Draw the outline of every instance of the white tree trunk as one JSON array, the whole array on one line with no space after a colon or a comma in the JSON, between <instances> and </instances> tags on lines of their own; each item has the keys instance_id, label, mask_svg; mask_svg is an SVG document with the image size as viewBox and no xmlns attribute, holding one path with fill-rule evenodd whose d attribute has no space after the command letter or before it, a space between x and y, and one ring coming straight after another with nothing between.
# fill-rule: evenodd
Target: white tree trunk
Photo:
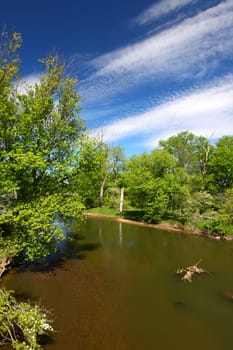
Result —
<instances>
[{"instance_id":1,"label":"white tree trunk","mask_svg":"<svg viewBox=\"0 0 233 350\"><path fill-rule=\"evenodd\" d=\"M124 196L124 187L121 188L120 197L120 201L119 212L122 213L123 212L123 208Z\"/></svg>"},{"instance_id":2,"label":"white tree trunk","mask_svg":"<svg viewBox=\"0 0 233 350\"><path fill-rule=\"evenodd\" d=\"M101 184L99 199L99 206L102 207L103 203L104 190L104 186L107 178L106 176Z\"/></svg>"}]
</instances>

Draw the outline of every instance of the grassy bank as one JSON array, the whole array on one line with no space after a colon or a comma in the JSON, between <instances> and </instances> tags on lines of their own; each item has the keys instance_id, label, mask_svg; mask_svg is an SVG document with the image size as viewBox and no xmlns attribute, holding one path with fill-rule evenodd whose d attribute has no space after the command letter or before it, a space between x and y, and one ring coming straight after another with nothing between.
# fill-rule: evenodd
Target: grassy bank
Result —
<instances>
[{"instance_id":1,"label":"grassy bank","mask_svg":"<svg viewBox=\"0 0 233 350\"><path fill-rule=\"evenodd\" d=\"M141 210L133 209L128 210L121 213L115 209L113 209L102 207L103 208L98 207L100 208L94 208L86 210L85 213L88 216L97 216L108 217L119 221L138 225L151 227L161 229L173 231L180 231L190 233L198 233L197 231L192 229L188 227L186 227L178 223L165 222L157 223L148 223L143 221L142 218L143 213Z\"/></svg>"},{"instance_id":2,"label":"grassy bank","mask_svg":"<svg viewBox=\"0 0 233 350\"><path fill-rule=\"evenodd\" d=\"M117 217L123 217L123 214L121 214L115 209L108 208L104 207L100 207L96 208L92 208L85 211L85 213L90 213L102 215L105 215Z\"/></svg>"},{"instance_id":3,"label":"grassy bank","mask_svg":"<svg viewBox=\"0 0 233 350\"><path fill-rule=\"evenodd\" d=\"M122 218L127 220L131 220L139 222L141 222L149 224L159 224L155 222L148 222L143 219L145 213L143 210L134 208L125 210L121 213L116 209L104 207L99 207L95 208L87 209L85 213L90 213L98 215L105 215L114 217L118 218ZM178 226L182 229L183 225L177 221L167 219L169 220L164 220L158 223L161 224L167 224L172 226Z\"/></svg>"},{"instance_id":4,"label":"grassy bank","mask_svg":"<svg viewBox=\"0 0 233 350\"><path fill-rule=\"evenodd\" d=\"M135 209L131 209L127 210L120 214L118 210L104 207L99 208L94 208L86 210L85 213L88 216L103 216L107 217L124 222L135 224L142 226L147 226L155 228L167 230L172 231L177 231L195 234L204 236L209 238L216 239L223 239L232 240L233 238L232 236L215 235L210 233L204 232L193 226L193 227L186 226L178 222L171 220L163 221L159 223L148 223L143 221L142 219L144 212L141 210Z\"/></svg>"}]
</instances>

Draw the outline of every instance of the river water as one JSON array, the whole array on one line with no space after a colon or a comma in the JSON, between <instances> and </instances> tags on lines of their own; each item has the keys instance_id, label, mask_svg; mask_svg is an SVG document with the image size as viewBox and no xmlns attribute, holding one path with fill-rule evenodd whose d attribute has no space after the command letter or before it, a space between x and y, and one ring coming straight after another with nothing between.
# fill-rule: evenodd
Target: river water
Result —
<instances>
[{"instance_id":1,"label":"river water","mask_svg":"<svg viewBox=\"0 0 233 350\"><path fill-rule=\"evenodd\" d=\"M233 349L233 302L223 298L224 293L233 291L233 242L217 241L182 233L165 231L123 223L101 218L88 218L87 222L83 224L75 240L69 240L64 247L64 254L52 258L53 266L28 266L18 271L12 271L3 278L1 285L11 289L15 289L19 297L24 297L39 301L44 306L51 311L54 319L53 325L56 330L51 339L45 346L46 350L165 350L199 349L224 350ZM195 276L192 284L182 282L174 272L180 267L185 267L196 263L201 259L200 267L207 269L210 274Z\"/></svg>"}]
</instances>

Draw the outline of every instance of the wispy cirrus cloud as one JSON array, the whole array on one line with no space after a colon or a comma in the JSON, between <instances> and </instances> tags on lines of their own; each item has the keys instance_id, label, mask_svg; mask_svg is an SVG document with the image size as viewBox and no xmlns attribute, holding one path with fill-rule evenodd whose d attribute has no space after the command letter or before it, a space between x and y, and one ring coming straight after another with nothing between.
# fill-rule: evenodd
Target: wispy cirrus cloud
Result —
<instances>
[{"instance_id":1,"label":"wispy cirrus cloud","mask_svg":"<svg viewBox=\"0 0 233 350\"><path fill-rule=\"evenodd\" d=\"M81 85L89 107L95 107L95 115L97 119L93 127L93 134L102 135L107 143L130 143L131 148L151 149L157 146L159 140L164 139L183 130L187 130L199 135L217 138L225 134L233 134L233 76L232 72L233 60L233 0L217 2L212 2L212 6L204 10L201 9L178 23L170 22L170 26L143 39L98 57L91 61L93 72ZM156 16L161 16L183 8L199 0L180 0L170 1L170 7L165 9L168 0L164 0L151 7L151 15L145 10L138 19L138 25L154 20ZM171 91L163 93L164 86ZM103 111L104 105L104 114L98 113L98 109Z\"/></svg>"},{"instance_id":2,"label":"wispy cirrus cloud","mask_svg":"<svg viewBox=\"0 0 233 350\"><path fill-rule=\"evenodd\" d=\"M135 140L139 137L145 140L143 146L148 148L152 148L156 146L159 140L166 138L183 130L188 130L191 132L208 137L212 136L219 137L225 134L233 134L233 75L228 75L223 79L216 82L214 86L210 87L206 87L196 91L191 92L142 113L116 121L99 129L92 131L96 134L102 133L105 141L110 143L134 136Z\"/></svg>"},{"instance_id":3,"label":"wispy cirrus cloud","mask_svg":"<svg viewBox=\"0 0 233 350\"><path fill-rule=\"evenodd\" d=\"M115 96L119 93L136 87L147 82L152 81L156 82L166 79L182 80L192 78L197 79L211 73L213 71L220 68L221 60L225 60L232 59L233 49L233 2L229 0L197 14L196 16L186 19L182 22L148 38L98 57L92 61L93 73L82 84L82 88L86 97L89 101L93 101L110 96ZM185 0L174 2L178 5L184 4Z\"/></svg>"},{"instance_id":4,"label":"wispy cirrus cloud","mask_svg":"<svg viewBox=\"0 0 233 350\"><path fill-rule=\"evenodd\" d=\"M197 2L199 0L172 0L174 1L168 0L162 0L157 3L157 2L146 9L139 15L133 20L133 22L139 25L143 25L151 22L161 17L162 16L172 12L176 10L180 10L182 8L186 6Z\"/></svg>"}]
</instances>

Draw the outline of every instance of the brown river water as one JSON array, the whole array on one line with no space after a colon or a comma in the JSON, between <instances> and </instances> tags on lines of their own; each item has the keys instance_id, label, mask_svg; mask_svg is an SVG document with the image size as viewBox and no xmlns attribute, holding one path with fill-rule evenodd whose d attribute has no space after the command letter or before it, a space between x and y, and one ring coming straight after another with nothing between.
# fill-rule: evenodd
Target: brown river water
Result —
<instances>
[{"instance_id":1,"label":"brown river water","mask_svg":"<svg viewBox=\"0 0 233 350\"><path fill-rule=\"evenodd\" d=\"M15 290L18 296L37 301L52 312L53 324L56 331L44 348L48 350L187 350L227 350L233 348L233 302L224 298L223 293L233 293L233 242L212 240L184 233L163 231L149 227L142 227L100 218L88 218L79 230L76 239L67 241L64 245L62 254L52 257L49 266L30 265L17 271L13 270L2 279L1 286ZM208 270L210 274L195 276L192 284L182 282L174 272L180 267L186 267L196 263L201 259L200 266Z\"/></svg>"}]
</instances>

